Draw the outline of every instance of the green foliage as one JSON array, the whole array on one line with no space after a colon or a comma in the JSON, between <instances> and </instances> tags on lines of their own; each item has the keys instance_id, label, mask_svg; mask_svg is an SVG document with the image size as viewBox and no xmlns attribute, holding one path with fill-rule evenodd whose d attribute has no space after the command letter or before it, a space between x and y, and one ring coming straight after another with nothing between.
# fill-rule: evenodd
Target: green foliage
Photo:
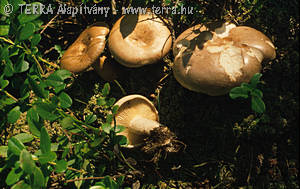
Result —
<instances>
[{"instance_id":1,"label":"green foliage","mask_svg":"<svg viewBox=\"0 0 300 189\"><path fill-rule=\"evenodd\" d=\"M258 73L256 73L252 78L249 84L247 83L242 83L241 86L233 88L230 92L229 95L232 99L241 98L248 98L250 95L251 99L251 106L252 110L258 113L263 113L265 110L265 105L262 99L263 95L262 91L259 89L257 89L257 86L260 81L262 74Z\"/></svg>"},{"instance_id":2,"label":"green foliage","mask_svg":"<svg viewBox=\"0 0 300 189\"><path fill-rule=\"evenodd\" d=\"M16 123L26 112L26 120L28 124L30 133L20 133L7 139L7 145L1 144L0 149L0 156L6 163L0 165L0 173L5 182L0 185L12 188L48 188L53 179L49 175L58 174L63 174L67 180L86 177L105 176L102 185L108 187L120 188L123 181L120 176L115 182L108 176L103 175L106 165L102 164L103 168L99 173L95 168L99 167L95 157L105 154L109 161L115 161L117 152L114 152L114 147L128 143L126 138L115 134L125 129L121 126L111 126L114 115L118 108L113 106L115 99L110 97L110 87L108 83L104 85L97 104L104 109L108 118L102 123L93 112L79 119L69 111L73 104L73 100L66 90L72 79L72 75L69 71L60 69L47 72L49 63L43 59L38 47L42 37L39 31L43 23L40 19L41 15L18 14L19 4L25 2L8 0L0 2L0 11L9 3L14 7L14 12L8 16L1 12L0 31L0 108L0 116L5 118L0 120L0 133L6 133L6 129ZM94 185L100 186L101 182L97 183L83 180L75 181L65 185L71 187ZM61 134L53 135L51 126L58 124L54 130ZM63 52L59 46L54 47L61 56ZM31 4L40 4L38 1Z\"/></svg>"}]
</instances>

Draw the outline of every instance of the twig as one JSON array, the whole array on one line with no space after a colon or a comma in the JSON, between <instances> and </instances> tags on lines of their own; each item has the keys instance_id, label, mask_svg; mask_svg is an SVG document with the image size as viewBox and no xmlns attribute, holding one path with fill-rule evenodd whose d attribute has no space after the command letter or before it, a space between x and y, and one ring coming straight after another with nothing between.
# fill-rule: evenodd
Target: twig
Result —
<instances>
[{"instance_id":1,"label":"twig","mask_svg":"<svg viewBox=\"0 0 300 189\"><path fill-rule=\"evenodd\" d=\"M123 95L126 95L127 94L123 87L121 85L117 80L114 80L114 81L120 89L121 90Z\"/></svg>"},{"instance_id":2,"label":"twig","mask_svg":"<svg viewBox=\"0 0 300 189\"><path fill-rule=\"evenodd\" d=\"M41 57L38 57L38 59L47 64L54 67L55 68L60 68L58 65L53 63L46 60Z\"/></svg>"},{"instance_id":3,"label":"twig","mask_svg":"<svg viewBox=\"0 0 300 189\"><path fill-rule=\"evenodd\" d=\"M41 34L45 31L52 22L56 19L59 14L56 14L44 27L40 33Z\"/></svg>"},{"instance_id":4,"label":"twig","mask_svg":"<svg viewBox=\"0 0 300 189\"><path fill-rule=\"evenodd\" d=\"M111 0L112 12L113 15L117 15L116 5L116 1L115 0Z\"/></svg>"},{"instance_id":5,"label":"twig","mask_svg":"<svg viewBox=\"0 0 300 189\"><path fill-rule=\"evenodd\" d=\"M44 69L43 71L42 67L36 57L35 54L34 55L31 51L23 41L23 44L24 48L27 52L27 53L31 55L37 65L39 70L44 77Z\"/></svg>"},{"instance_id":6,"label":"twig","mask_svg":"<svg viewBox=\"0 0 300 189\"><path fill-rule=\"evenodd\" d=\"M120 150L120 155L123 160L127 166L133 170L136 170L126 159L121 151Z\"/></svg>"},{"instance_id":7,"label":"twig","mask_svg":"<svg viewBox=\"0 0 300 189\"><path fill-rule=\"evenodd\" d=\"M2 89L0 89L0 91L4 92L7 96L13 99L14 101L18 102L18 99L12 95L8 92Z\"/></svg>"},{"instance_id":8,"label":"twig","mask_svg":"<svg viewBox=\"0 0 300 189\"><path fill-rule=\"evenodd\" d=\"M86 178L81 178L73 179L65 181L65 183L76 182L74 181L88 180L97 180L106 178L104 177L84 177Z\"/></svg>"},{"instance_id":9,"label":"twig","mask_svg":"<svg viewBox=\"0 0 300 189\"><path fill-rule=\"evenodd\" d=\"M251 146L251 149L250 154L251 152L250 157L251 155L250 159L251 157L250 162L250 166L247 178L247 183L250 184L251 175L252 169L253 164L252 166L253 162L253 149Z\"/></svg>"},{"instance_id":10,"label":"twig","mask_svg":"<svg viewBox=\"0 0 300 189\"><path fill-rule=\"evenodd\" d=\"M164 80L171 74L169 73L167 74L160 79L158 83L161 84L163 80Z\"/></svg>"},{"instance_id":11,"label":"twig","mask_svg":"<svg viewBox=\"0 0 300 189\"><path fill-rule=\"evenodd\" d=\"M76 182L74 181L88 180L97 180L106 178L104 177L84 177L86 178L81 178L73 179L65 181L65 183ZM114 175L116 176L112 176L112 178L115 178L123 176L125 175Z\"/></svg>"}]
</instances>

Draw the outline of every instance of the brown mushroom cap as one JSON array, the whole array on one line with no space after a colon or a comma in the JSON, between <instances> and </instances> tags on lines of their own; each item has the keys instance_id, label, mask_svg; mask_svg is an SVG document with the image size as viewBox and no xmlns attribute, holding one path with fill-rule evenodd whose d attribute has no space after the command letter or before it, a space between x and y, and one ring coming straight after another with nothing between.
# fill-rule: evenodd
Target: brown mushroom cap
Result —
<instances>
[{"instance_id":1,"label":"brown mushroom cap","mask_svg":"<svg viewBox=\"0 0 300 189\"><path fill-rule=\"evenodd\" d=\"M140 67L147 64L152 64L163 58L167 54L171 48L172 42L171 34L169 30L162 20L158 17L151 13L140 15L125 15L120 18L114 25L109 36L108 43L110 51L114 58L121 64L128 67Z\"/></svg>"},{"instance_id":2,"label":"brown mushroom cap","mask_svg":"<svg viewBox=\"0 0 300 189\"><path fill-rule=\"evenodd\" d=\"M109 29L108 25L102 22L100 22L95 24L84 30L76 40L66 51L61 59L61 68L68 70L75 73L84 71L94 63L99 57L105 47L105 36L109 33Z\"/></svg>"},{"instance_id":3,"label":"brown mushroom cap","mask_svg":"<svg viewBox=\"0 0 300 189\"><path fill-rule=\"evenodd\" d=\"M175 58L173 70L174 76L181 85L190 90L207 94L213 96L222 95L228 93L232 87L238 86L243 82L249 82L253 75L261 71L261 62L265 59L271 59L275 57L275 50L274 46L266 36L257 30L247 27L236 27L232 24L224 24L222 27L210 32L205 26L199 25L190 28L182 33L176 40L174 44L173 51Z\"/></svg>"},{"instance_id":4,"label":"brown mushroom cap","mask_svg":"<svg viewBox=\"0 0 300 189\"><path fill-rule=\"evenodd\" d=\"M126 127L126 130L119 134L126 136L129 142L128 147L133 147L139 144L143 143L145 136L149 135L151 130L156 127L159 127L158 122L159 120L158 113L155 107L146 97L139 95L129 95L122 98L114 104L119 106L118 112L115 117L116 121L116 125L121 125ZM141 123L136 124L136 123L141 121ZM141 117L140 121L137 120Z\"/></svg>"},{"instance_id":5,"label":"brown mushroom cap","mask_svg":"<svg viewBox=\"0 0 300 189\"><path fill-rule=\"evenodd\" d=\"M276 56L275 47L270 39L265 35L261 32L257 30L250 27L244 26L240 26L230 30L230 36L234 42L242 44L259 49L263 54L265 59L274 59Z\"/></svg>"}]
</instances>

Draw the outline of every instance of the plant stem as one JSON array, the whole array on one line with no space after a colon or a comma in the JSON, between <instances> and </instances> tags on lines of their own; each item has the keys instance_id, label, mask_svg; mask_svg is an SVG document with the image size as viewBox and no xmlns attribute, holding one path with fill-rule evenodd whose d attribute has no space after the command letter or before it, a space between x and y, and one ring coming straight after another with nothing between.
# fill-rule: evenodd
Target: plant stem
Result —
<instances>
[{"instance_id":1,"label":"plant stem","mask_svg":"<svg viewBox=\"0 0 300 189\"><path fill-rule=\"evenodd\" d=\"M117 80L114 80L114 81L120 89L121 90L123 95L126 95L127 94L123 87L121 85Z\"/></svg>"},{"instance_id":2,"label":"plant stem","mask_svg":"<svg viewBox=\"0 0 300 189\"><path fill-rule=\"evenodd\" d=\"M18 102L18 99L16 98L8 92L2 89L0 89L0 91L4 92L7 96L11 98L17 102Z\"/></svg>"}]
</instances>

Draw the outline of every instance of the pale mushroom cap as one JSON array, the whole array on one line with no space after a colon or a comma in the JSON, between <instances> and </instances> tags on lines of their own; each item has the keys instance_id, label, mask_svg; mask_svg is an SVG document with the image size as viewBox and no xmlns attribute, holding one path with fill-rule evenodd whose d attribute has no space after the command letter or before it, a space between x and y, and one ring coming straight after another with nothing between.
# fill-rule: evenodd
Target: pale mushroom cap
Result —
<instances>
[{"instance_id":1,"label":"pale mushroom cap","mask_svg":"<svg viewBox=\"0 0 300 189\"><path fill-rule=\"evenodd\" d=\"M122 98L114 104L119 106L119 107L118 111L115 117L116 121L116 125L121 125L126 127L126 130L120 133L122 135L126 136L129 142L129 146L127 147L132 147L135 145L142 143L144 138L148 135L150 130L152 130L152 128L134 128L130 127L130 124L133 119L137 117L141 117L158 122L159 118L158 113L154 105L146 97L139 95L129 95Z\"/></svg>"},{"instance_id":2,"label":"pale mushroom cap","mask_svg":"<svg viewBox=\"0 0 300 189\"><path fill-rule=\"evenodd\" d=\"M155 63L164 57L169 51L171 49L172 41L171 33L167 27L161 19L154 14L148 13L149 14L135 15L125 15L120 18L114 25L109 36L108 43L110 51L113 57L121 64L128 67L140 67L147 64L151 64Z\"/></svg>"},{"instance_id":3,"label":"pale mushroom cap","mask_svg":"<svg viewBox=\"0 0 300 189\"><path fill-rule=\"evenodd\" d=\"M68 70L75 73L84 71L89 67L97 60L104 49L105 45L106 36L109 32L109 28L107 24L100 22L102 23L97 23L84 30L76 40L66 51L61 59L61 68Z\"/></svg>"},{"instance_id":4,"label":"pale mushroom cap","mask_svg":"<svg viewBox=\"0 0 300 189\"><path fill-rule=\"evenodd\" d=\"M223 28L210 31L204 26L198 25L188 29L177 38L173 47L173 53L175 57L173 72L176 79L182 86L190 90L207 94L213 96L222 95L229 92L231 88L238 86L243 82L248 82L254 74L261 71L261 62L265 59L272 58L273 55L268 56L264 49L271 46L269 45L270 41L266 36L262 37L263 34L256 30L251 28L247 32L253 31L253 35L258 35L257 37L253 37L253 41L257 41L258 43L243 41L238 37L232 35L238 35L239 29L232 24L226 24ZM242 32L246 33L244 30L246 27L242 27ZM264 42L266 47L263 47L263 40L266 42ZM274 53L275 55L275 49L273 49Z\"/></svg>"}]
</instances>

